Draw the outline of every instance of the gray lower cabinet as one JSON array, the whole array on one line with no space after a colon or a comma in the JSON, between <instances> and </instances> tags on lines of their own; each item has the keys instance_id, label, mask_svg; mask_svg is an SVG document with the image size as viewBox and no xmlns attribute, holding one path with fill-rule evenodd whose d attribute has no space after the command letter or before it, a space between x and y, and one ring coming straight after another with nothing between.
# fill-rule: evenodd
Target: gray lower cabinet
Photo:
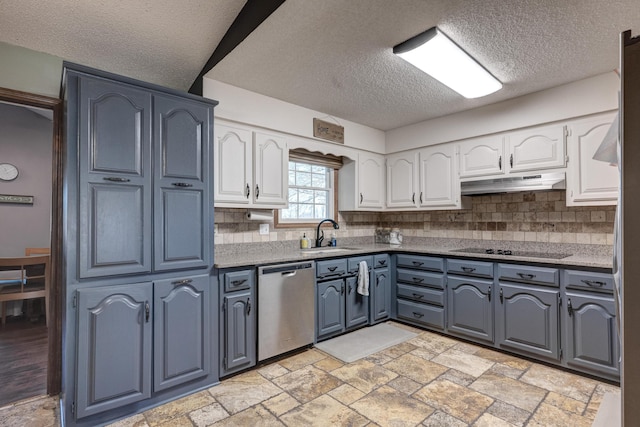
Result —
<instances>
[{"instance_id":1,"label":"gray lower cabinet","mask_svg":"<svg viewBox=\"0 0 640 427\"><path fill-rule=\"evenodd\" d=\"M371 322L374 323L382 321L389 318L391 310L391 281L389 267L377 268L373 270L372 290L370 298L371 298Z\"/></svg>"},{"instance_id":2,"label":"gray lower cabinet","mask_svg":"<svg viewBox=\"0 0 640 427\"><path fill-rule=\"evenodd\" d=\"M151 397L152 381L152 320L151 309L154 285L150 282L127 285L82 289L77 291L77 331L76 417L81 418L140 401Z\"/></svg>"},{"instance_id":3,"label":"gray lower cabinet","mask_svg":"<svg viewBox=\"0 0 640 427\"><path fill-rule=\"evenodd\" d=\"M562 318L564 326L564 346L566 350L566 362L569 367L614 380L619 380L620 372L619 360L620 356L620 344L617 329L616 311L613 293L613 279L611 274L565 270L563 284L564 290L564 306L562 312Z\"/></svg>"},{"instance_id":4,"label":"gray lower cabinet","mask_svg":"<svg viewBox=\"0 0 640 427\"><path fill-rule=\"evenodd\" d=\"M154 282L154 391L164 390L189 381L209 375L211 368L211 325L209 304L210 280L208 274L190 277L162 280Z\"/></svg>"},{"instance_id":5,"label":"gray lower cabinet","mask_svg":"<svg viewBox=\"0 0 640 427\"><path fill-rule=\"evenodd\" d=\"M323 339L336 335L353 328L369 324L369 308L370 304L369 297L357 292L358 284L358 269L360 261L366 261L369 269L373 261L371 256L321 261L316 262L316 339ZM366 272L370 280L369 287L371 296L375 291L372 287L370 269Z\"/></svg>"},{"instance_id":6,"label":"gray lower cabinet","mask_svg":"<svg viewBox=\"0 0 640 427\"><path fill-rule=\"evenodd\" d=\"M317 308L316 312L317 316L317 338L333 335L343 332L345 323L345 308L344 299L345 285L343 279L336 279L317 284Z\"/></svg>"},{"instance_id":7,"label":"gray lower cabinet","mask_svg":"<svg viewBox=\"0 0 640 427\"><path fill-rule=\"evenodd\" d=\"M458 335L480 341L490 343L494 343L494 311L492 299L492 291L493 282L488 280L467 277L447 276L447 331L454 335Z\"/></svg>"},{"instance_id":8,"label":"gray lower cabinet","mask_svg":"<svg viewBox=\"0 0 640 427\"><path fill-rule=\"evenodd\" d=\"M445 330L445 289L444 260L440 258L403 254L396 256L395 292L396 298L396 312L398 318L420 326L441 331Z\"/></svg>"},{"instance_id":9,"label":"gray lower cabinet","mask_svg":"<svg viewBox=\"0 0 640 427\"><path fill-rule=\"evenodd\" d=\"M222 300L220 327L221 353L220 361L221 365L220 375L225 376L253 366L257 363L257 323L255 297L255 269L223 272L219 275Z\"/></svg>"},{"instance_id":10,"label":"gray lower cabinet","mask_svg":"<svg viewBox=\"0 0 640 427\"><path fill-rule=\"evenodd\" d=\"M515 265L501 263L497 265L499 285L496 307L496 319L498 334L496 341L496 345L501 348L555 362L560 361L560 330L559 315L560 295L559 270L555 268Z\"/></svg>"},{"instance_id":11,"label":"gray lower cabinet","mask_svg":"<svg viewBox=\"0 0 640 427\"><path fill-rule=\"evenodd\" d=\"M560 360L559 335L559 290L528 286L499 283L499 300L496 304L496 321L499 330L496 343L499 347L522 353L556 361Z\"/></svg>"},{"instance_id":12,"label":"gray lower cabinet","mask_svg":"<svg viewBox=\"0 0 640 427\"><path fill-rule=\"evenodd\" d=\"M494 309L492 297L493 293L493 263L478 261L455 259L447 259L447 331L452 334L487 343L494 343Z\"/></svg>"}]
</instances>

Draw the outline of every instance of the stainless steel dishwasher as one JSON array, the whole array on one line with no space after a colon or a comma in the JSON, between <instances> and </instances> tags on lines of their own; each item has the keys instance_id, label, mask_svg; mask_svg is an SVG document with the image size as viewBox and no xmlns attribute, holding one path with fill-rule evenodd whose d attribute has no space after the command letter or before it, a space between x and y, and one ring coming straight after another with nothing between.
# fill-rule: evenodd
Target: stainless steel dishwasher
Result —
<instances>
[{"instance_id":1,"label":"stainless steel dishwasher","mask_svg":"<svg viewBox=\"0 0 640 427\"><path fill-rule=\"evenodd\" d=\"M303 262L258 267L258 360L260 361L313 343L315 332L315 261L307 261Z\"/></svg>"}]
</instances>

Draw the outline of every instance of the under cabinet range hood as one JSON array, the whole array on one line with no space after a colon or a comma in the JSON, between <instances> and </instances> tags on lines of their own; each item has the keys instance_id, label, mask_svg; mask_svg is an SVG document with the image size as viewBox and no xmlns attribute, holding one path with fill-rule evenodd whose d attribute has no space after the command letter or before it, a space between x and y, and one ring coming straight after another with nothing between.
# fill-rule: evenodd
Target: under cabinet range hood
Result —
<instances>
[{"instance_id":1,"label":"under cabinet range hood","mask_svg":"<svg viewBox=\"0 0 640 427\"><path fill-rule=\"evenodd\" d=\"M461 193L463 196L514 192L559 189L566 189L565 172L559 172L557 173L545 173L522 176L497 178L473 181L461 182Z\"/></svg>"}]
</instances>

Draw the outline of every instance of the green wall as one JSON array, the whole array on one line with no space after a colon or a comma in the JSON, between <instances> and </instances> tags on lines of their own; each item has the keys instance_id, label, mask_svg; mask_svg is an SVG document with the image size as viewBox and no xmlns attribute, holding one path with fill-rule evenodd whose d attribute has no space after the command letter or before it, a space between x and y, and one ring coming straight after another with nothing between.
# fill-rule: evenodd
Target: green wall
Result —
<instances>
[{"instance_id":1,"label":"green wall","mask_svg":"<svg viewBox=\"0 0 640 427\"><path fill-rule=\"evenodd\" d=\"M20 47L0 42L0 87L53 97L58 98L60 94L62 71L62 58Z\"/></svg>"}]
</instances>

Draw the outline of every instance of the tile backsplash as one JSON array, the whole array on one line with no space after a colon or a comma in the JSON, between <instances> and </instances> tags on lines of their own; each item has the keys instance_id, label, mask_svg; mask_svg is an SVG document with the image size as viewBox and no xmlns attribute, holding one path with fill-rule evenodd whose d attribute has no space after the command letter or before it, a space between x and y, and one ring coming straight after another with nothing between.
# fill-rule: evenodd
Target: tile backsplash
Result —
<instances>
[{"instance_id":1,"label":"tile backsplash","mask_svg":"<svg viewBox=\"0 0 640 427\"><path fill-rule=\"evenodd\" d=\"M327 237L334 231L339 242L340 238L364 237L369 236L373 239L377 228L398 227L404 236L422 237L541 242L612 245L615 206L566 207L565 190L553 190L479 196L472 197L471 209L446 211L362 212L341 212L338 219L341 229L325 231ZM215 244L300 240L304 232L312 240L315 236L315 227L287 228L274 228L271 222L269 235L259 235L259 222L246 219L246 209L215 208L216 233Z\"/></svg>"}]
</instances>

